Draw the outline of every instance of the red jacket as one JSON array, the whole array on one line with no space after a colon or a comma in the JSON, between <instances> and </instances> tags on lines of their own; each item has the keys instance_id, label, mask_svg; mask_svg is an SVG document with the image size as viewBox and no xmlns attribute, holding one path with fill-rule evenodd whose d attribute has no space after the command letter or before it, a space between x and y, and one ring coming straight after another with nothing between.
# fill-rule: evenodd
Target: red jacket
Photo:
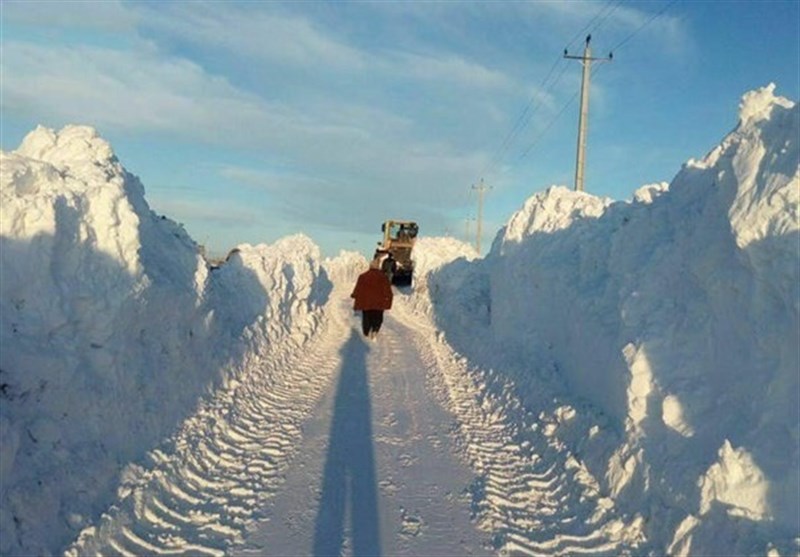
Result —
<instances>
[{"instance_id":1,"label":"red jacket","mask_svg":"<svg viewBox=\"0 0 800 557\"><path fill-rule=\"evenodd\" d=\"M351 295L354 300L354 310L386 310L391 309L393 297L393 294L389 280L385 274L379 269L369 269L358 277L355 287Z\"/></svg>"}]
</instances>

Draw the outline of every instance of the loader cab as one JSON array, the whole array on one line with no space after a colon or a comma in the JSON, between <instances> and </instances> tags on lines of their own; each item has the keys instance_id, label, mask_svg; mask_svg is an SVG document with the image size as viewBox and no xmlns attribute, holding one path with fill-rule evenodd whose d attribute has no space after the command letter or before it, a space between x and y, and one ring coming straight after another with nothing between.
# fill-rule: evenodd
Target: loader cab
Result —
<instances>
[{"instance_id":1,"label":"loader cab","mask_svg":"<svg viewBox=\"0 0 800 557\"><path fill-rule=\"evenodd\" d=\"M406 286L411 285L414 265L411 255L419 230L418 225L412 221L389 220L382 224L383 240L378 243L378 249L376 253L390 253L396 261L397 267L392 277L392 283L399 286Z\"/></svg>"},{"instance_id":2,"label":"loader cab","mask_svg":"<svg viewBox=\"0 0 800 557\"><path fill-rule=\"evenodd\" d=\"M382 231L384 235L383 243L386 248L386 244L393 243L413 244L418 232L418 226L415 222L399 221L388 221L382 224Z\"/></svg>"}]
</instances>

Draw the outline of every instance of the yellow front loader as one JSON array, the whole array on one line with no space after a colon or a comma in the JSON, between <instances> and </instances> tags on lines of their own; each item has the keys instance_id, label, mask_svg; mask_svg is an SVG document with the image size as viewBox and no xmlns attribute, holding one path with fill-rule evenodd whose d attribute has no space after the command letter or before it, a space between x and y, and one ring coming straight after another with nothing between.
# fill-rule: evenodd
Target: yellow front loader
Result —
<instances>
[{"instance_id":1,"label":"yellow front loader","mask_svg":"<svg viewBox=\"0 0 800 557\"><path fill-rule=\"evenodd\" d=\"M389 220L382 224L383 240L378 245L377 256L383 256L390 253L396 262L396 267L392 275L392 284L399 286L411 286L414 267L414 262L411 257L413 248L418 234L418 225L411 221Z\"/></svg>"}]
</instances>

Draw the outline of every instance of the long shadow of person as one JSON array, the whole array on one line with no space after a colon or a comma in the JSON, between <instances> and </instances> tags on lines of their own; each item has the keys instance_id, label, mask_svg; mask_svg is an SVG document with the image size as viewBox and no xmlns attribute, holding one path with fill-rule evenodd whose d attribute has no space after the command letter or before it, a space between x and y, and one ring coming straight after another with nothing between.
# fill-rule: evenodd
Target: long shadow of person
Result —
<instances>
[{"instance_id":1,"label":"long shadow of person","mask_svg":"<svg viewBox=\"0 0 800 557\"><path fill-rule=\"evenodd\" d=\"M372 437L370 394L367 376L366 356L368 347L357 332L353 331L352 335L341 351L342 363L334 404L334 410L323 478L321 499L316 521L313 553L316 557L340 555L344 541L346 509L350 509L352 543L353 556L379 556L381 552L375 464Z\"/></svg>"}]
</instances>

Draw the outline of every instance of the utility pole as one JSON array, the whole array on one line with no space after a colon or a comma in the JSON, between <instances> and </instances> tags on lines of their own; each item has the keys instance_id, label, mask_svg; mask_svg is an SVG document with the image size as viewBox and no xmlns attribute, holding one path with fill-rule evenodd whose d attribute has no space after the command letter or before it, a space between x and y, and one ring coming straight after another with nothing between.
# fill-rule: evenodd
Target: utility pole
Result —
<instances>
[{"instance_id":1,"label":"utility pole","mask_svg":"<svg viewBox=\"0 0 800 557\"><path fill-rule=\"evenodd\" d=\"M473 189L478 191L478 209L477 224L476 249L479 255L481 251L481 247L482 221L483 199L483 195L487 189L491 189L491 187L487 187L484 183L483 177L481 179L480 184L471 186Z\"/></svg>"},{"instance_id":2,"label":"utility pole","mask_svg":"<svg viewBox=\"0 0 800 557\"><path fill-rule=\"evenodd\" d=\"M591 34L586 37L584 52L582 56L574 56L568 55L567 49L564 50L564 58L571 59L580 60L583 66L581 92L579 120L579 127L577 143L577 150L575 176L575 191L584 191L584 173L586 141L586 132L588 121L589 89L589 85L592 61L611 61L613 58L613 53L609 53L609 56L605 58L592 58L590 44L591 38Z\"/></svg>"}]
</instances>

